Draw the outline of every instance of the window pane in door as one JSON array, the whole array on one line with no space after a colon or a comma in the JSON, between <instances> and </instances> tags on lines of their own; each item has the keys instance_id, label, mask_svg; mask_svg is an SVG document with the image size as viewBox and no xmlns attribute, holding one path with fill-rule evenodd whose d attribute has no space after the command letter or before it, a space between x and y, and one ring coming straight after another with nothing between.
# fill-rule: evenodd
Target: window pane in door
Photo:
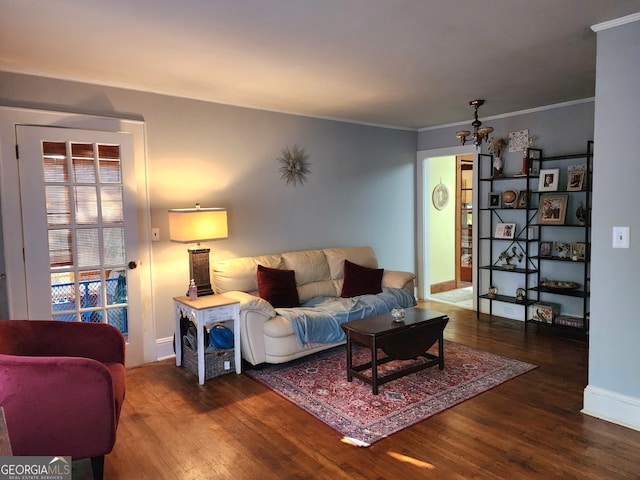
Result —
<instances>
[{"instance_id":1,"label":"window pane in door","mask_svg":"<svg viewBox=\"0 0 640 480\"><path fill-rule=\"evenodd\" d=\"M95 186L74 186L76 215L76 223L79 225L98 224L98 219L97 190Z\"/></svg>"},{"instance_id":2,"label":"window pane in door","mask_svg":"<svg viewBox=\"0 0 640 480\"><path fill-rule=\"evenodd\" d=\"M110 185L101 187L101 197L102 219L103 223L123 223L123 202L122 187L118 185Z\"/></svg>"},{"instance_id":3,"label":"window pane in door","mask_svg":"<svg viewBox=\"0 0 640 480\"><path fill-rule=\"evenodd\" d=\"M62 142L43 142L43 160L44 178L45 182L66 182L68 179L68 172L66 143Z\"/></svg>"},{"instance_id":4,"label":"window pane in door","mask_svg":"<svg viewBox=\"0 0 640 480\"><path fill-rule=\"evenodd\" d=\"M121 176L120 151L119 145L105 145L102 144L98 145L100 178L101 183L115 183L119 184L122 180Z\"/></svg>"},{"instance_id":5,"label":"window pane in door","mask_svg":"<svg viewBox=\"0 0 640 480\"><path fill-rule=\"evenodd\" d=\"M75 313L77 296L73 279L73 272L61 272L51 274L51 282L52 306L54 318L62 320L75 321L77 317Z\"/></svg>"},{"instance_id":6,"label":"window pane in door","mask_svg":"<svg viewBox=\"0 0 640 480\"><path fill-rule=\"evenodd\" d=\"M125 263L125 248L124 227L118 227L116 228L103 228L104 254L104 265L121 265Z\"/></svg>"},{"instance_id":7,"label":"window pane in door","mask_svg":"<svg viewBox=\"0 0 640 480\"><path fill-rule=\"evenodd\" d=\"M94 150L94 144L76 143L72 143L71 147L72 153L72 160L73 181L76 183L95 183L96 181Z\"/></svg>"},{"instance_id":8,"label":"window pane in door","mask_svg":"<svg viewBox=\"0 0 640 480\"><path fill-rule=\"evenodd\" d=\"M47 223L49 226L62 225L70 225L70 208L69 189L67 186L51 185L45 186Z\"/></svg>"},{"instance_id":9,"label":"window pane in door","mask_svg":"<svg viewBox=\"0 0 640 480\"><path fill-rule=\"evenodd\" d=\"M79 268L86 267L94 267L100 264L99 231L96 227L89 229L76 229L76 240L78 255L77 264Z\"/></svg>"},{"instance_id":10,"label":"window pane in door","mask_svg":"<svg viewBox=\"0 0 640 480\"><path fill-rule=\"evenodd\" d=\"M110 271L106 283L107 300L106 303L108 307L114 305L123 305L122 307L110 308L107 309L107 323L117 328L124 333L128 332L127 311L126 304L128 300L127 295L127 271L123 268Z\"/></svg>"},{"instance_id":11,"label":"window pane in door","mask_svg":"<svg viewBox=\"0 0 640 480\"><path fill-rule=\"evenodd\" d=\"M115 305L127 303L127 286L126 269L117 269L109 272L106 282L107 300L106 305Z\"/></svg>"},{"instance_id":12,"label":"window pane in door","mask_svg":"<svg viewBox=\"0 0 640 480\"><path fill-rule=\"evenodd\" d=\"M79 293L80 311L102 306L102 280L100 271L82 271L78 273L79 279L78 283Z\"/></svg>"},{"instance_id":13,"label":"window pane in door","mask_svg":"<svg viewBox=\"0 0 640 480\"><path fill-rule=\"evenodd\" d=\"M73 265L72 238L72 234L70 229L57 229L48 231L48 242L50 267L54 268Z\"/></svg>"},{"instance_id":14,"label":"window pane in door","mask_svg":"<svg viewBox=\"0 0 640 480\"><path fill-rule=\"evenodd\" d=\"M128 330L127 311L127 307L119 307L121 308L109 309L107 311L107 323L119 329L123 334L127 334Z\"/></svg>"},{"instance_id":15,"label":"window pane in door","mask_svg":"<svg viewBox=\"0 0 640 480\"><path fill-rule=\"evenodd\" d=\"M72 158L72 168L74 181L77 183L95 183L95 163L93 159L94 158L84 159Z\"/></svg>"}]
</instances>

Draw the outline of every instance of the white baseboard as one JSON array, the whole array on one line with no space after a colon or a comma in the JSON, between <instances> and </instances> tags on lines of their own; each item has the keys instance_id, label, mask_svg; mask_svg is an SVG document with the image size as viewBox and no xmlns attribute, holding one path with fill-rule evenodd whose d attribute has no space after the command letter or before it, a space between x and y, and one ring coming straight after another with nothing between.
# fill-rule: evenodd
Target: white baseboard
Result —
<instances>
[{"instance_id":1,"label":"white baseboard","mask_svg":"<svg viewBox=\"0 0 640 480\"><path fill-rule=\"evenodd\" d=\"M592 386L587 386L584 391L584 404L582 413L614 423L636 430L640 431L640 399L635 397L626 396L612 391Z\"/></svg>"},{"instance_id":2,"label":"white baseboard","mask_svg":"<svg viewBox=\"0 0 640 480\"><path fill-rule=\"evenodd\" d=\"M173 344L173 336L167 337L156 340L156 361L165 360L165 359L175 357L174 349Z\"/></svg>"}]
</instances>

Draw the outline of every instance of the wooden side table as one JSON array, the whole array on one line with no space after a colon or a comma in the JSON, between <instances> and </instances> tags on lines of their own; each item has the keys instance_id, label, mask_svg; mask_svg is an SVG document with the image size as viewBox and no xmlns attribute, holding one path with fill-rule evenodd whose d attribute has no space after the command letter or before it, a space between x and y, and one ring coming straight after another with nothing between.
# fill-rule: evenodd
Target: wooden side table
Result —
<instances>
[{"instance_id":1,"label":"wooden side table","mask_svg":"<svg viewBox=\"0 0 640 480\"><path fill-rule=\"evenodd\" d=\"M181 367L182 357L182 342L180 326L180 317L181 313L185 315L193 322L197 329L197 340L198 370L199 384L204 384L205 378L205 362L204 329L206 325L223 322L232 322L231 328L234 333L234 358L237 375L241 373L241 352L239 306L238 301L223 294L216 294L199 297L192 302L187 296L174 297L174 304L176 328L176 340L175 344L176 356L176 365Z\"/></svg>"}]
</instances>

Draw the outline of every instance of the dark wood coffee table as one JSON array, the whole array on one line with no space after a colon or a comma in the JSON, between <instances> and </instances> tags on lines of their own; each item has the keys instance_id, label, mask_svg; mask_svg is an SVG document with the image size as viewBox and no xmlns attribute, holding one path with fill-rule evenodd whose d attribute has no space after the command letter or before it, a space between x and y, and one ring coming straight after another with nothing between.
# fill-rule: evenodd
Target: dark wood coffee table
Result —
<instances>
[{"instance_id":1,"label":"dark wood coffee table","mask_svg":"<svg viewBox=\"0 0 640 480\"><path fill-rule=\"evenodd\" d=\"M378 386L404 376L438 364L440 370L444 369L443 331L449 319L447 315L434 310L418 308L406 309L406 315L403 322L395 322L390 313L343 323L341 328L345 331L347 338L347 378L350 383L354 376L372 385L373 394L378 395ZM424 363L412 365L385 375L378 377L378 366L393 360L403 360L412 359L422 357L428 359ZM352 347L353 343L366 347L371 351L371 362L353 366ZM438 356L426 352L438 341ZM387 356L378 360L378 349L382 350ZM372 375L368 376L360 372L370 369Z\"/></svg>"}]
</instances>

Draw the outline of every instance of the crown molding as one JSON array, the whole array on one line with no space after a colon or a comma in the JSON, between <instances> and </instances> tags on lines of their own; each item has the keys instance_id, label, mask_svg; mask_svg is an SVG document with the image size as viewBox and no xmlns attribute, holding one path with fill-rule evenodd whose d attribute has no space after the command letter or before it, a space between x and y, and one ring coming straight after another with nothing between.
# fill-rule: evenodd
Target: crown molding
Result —
<instances>
[{"instance_id":1,"label":"crown molding","mask_svg":"<svg viewBox=\"0 0 640 480\"><path fill-rule=\"evenodd\" d=\"M595 32L598 32L630 23L640 20L640 12L636 13L594 25L590 28Z\"/></svg>"},{"instance_id":2,"label":"crown molding","mask_svg":"<svg viewBox=\"0 0 640 480\"><path fill-rule=\"evenodd\" d=\"M590 97L588 98L570 101L544 106L497 115L484 117L482 119L483 122L493 120L533 113L548 110L586 103L593 102L595 101L595 97ZM455 127L463 125L468 125L470 121L462 121L453 123L427 127L417 130L420 132L440 129L450 127Z\"/></svg>"}]
</instances>

